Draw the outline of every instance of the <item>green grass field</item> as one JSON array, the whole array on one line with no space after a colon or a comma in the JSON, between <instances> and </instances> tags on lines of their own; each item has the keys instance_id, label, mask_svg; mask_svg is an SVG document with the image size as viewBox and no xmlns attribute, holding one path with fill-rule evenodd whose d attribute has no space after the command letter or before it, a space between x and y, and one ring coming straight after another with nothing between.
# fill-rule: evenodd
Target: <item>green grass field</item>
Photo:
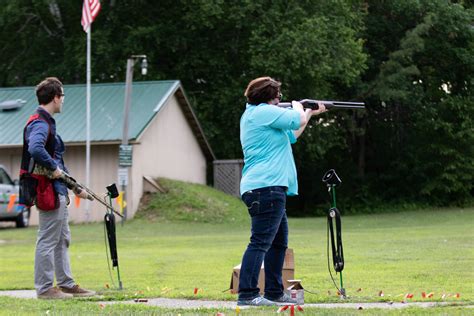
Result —
<instances>
[{"instance_id":1,"label":"green grass field","mask_svg":"<svg viewBox=\"0 0 474 316\"><path fill-rule=\"evenodd\" d=\"M236 198L218 195L201 199L209 189L197 188L195 192L183 200L186 216L171 219L160 211L163 205L155 201L156 217L150 208L135 219L117 227L119 259L124 291L115 291L109 276L105 252L103 224L71 225L72 241L70 252L73 273L77 282L82 286L99 291L108 300L119 300L140 297L156 297L235 300L236 296L228 292L232 269L239 262L249 239L249 223L245 208ZM474 277L473 227L474 208L423 210L408 212L350 216L343 217L343 234L345 261L344 283L350 302L401 301L408 292L415 296L407 301L444 301L472 305ZM326 218L291 218L290 222L290 246L295 252L295 275L311 293L305 293L305 303L340 302L327 270L326 239ZM36 227L26 229L0 228L0 290L33 289L33 265ZM0 305L9 310L18 304L28 312L44 311L53 304L46 302L16 303L27 300L0 298ZM55 303L57 310L78 311L98 308L96 303L76 301ZM206 220L205 210L214 199L220 200L220 210L211 210L212 214L220 212L220 221ZM136 306L127 311L164 314L163 310L155 310ZM127 312L126 307L108 307L108 311ZM433 297L426 299L421 298L421 292L433 293ZM458 307L451 307L450 313L465 313ZM225 208L226 204L234 219L228 220ZM168 194L180 194L179 189L173 188ZM418 314L426 311L414 308L413 313ZM446 308L437 309L442 314L447 312ZM192 216L194 211L203 213L199 216ZM198 288L198 294L194 296L194 288ZM318 316L325 311L314 311ZM185 312L167 311L172 314ZM175 204L176 209L184 207ZM379 297L380 290L385 294ZM403 314L412 312L404 310Z\"/></svg>"}]
</instances>

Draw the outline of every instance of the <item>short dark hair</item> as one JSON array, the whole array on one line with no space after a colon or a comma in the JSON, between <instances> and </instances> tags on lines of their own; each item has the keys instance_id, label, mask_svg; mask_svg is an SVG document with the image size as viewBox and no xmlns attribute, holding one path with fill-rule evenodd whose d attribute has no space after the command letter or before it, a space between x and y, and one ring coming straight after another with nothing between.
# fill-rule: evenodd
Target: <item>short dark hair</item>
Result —
<instances>
[{"instance_id":1,"label":"short dark hair","mask_svg":"<svg viewBox=\"0 0 474 316\"><path fill-rule=\"evenodd\" d=\"M55 77L47 77L36 86L36 94L38 101L40 105L45 105L49 103L57 96L61 96L63 92L62 93L62 89L63 85L59 79Z\"/></svg>"},{"instance_id":2,"label":"short dark hair","mask_svg":"<svg viewBox=\"0 0 474 316\"><path fill-rule=\"evenodd\" d=\"M248 85L246 90L244 94L247 98L248 103L255 104L266 103L271 100L278 97L280 92L281 82L277 81L270 77L260 77L251 81Z\"/></svg>"}]
</instances>

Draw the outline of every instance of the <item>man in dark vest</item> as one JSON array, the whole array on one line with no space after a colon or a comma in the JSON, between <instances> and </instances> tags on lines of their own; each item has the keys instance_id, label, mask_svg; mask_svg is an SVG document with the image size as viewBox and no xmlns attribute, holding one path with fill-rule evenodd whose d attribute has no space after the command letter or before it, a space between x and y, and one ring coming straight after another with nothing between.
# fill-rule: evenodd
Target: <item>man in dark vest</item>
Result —
<instances>
[{"instance_id":1,"label":"man in dark vest","mask_svg":"<svg viewBox=\"0 0 474 316\"><path fill-rule=\"evenodd\" d=\"M53 115L61 112L64 100L64 92L62 83L56 78L51 77L45 79L36 86L36 94L39 105L35 114L31 116L24 131L24 148L22 160L22 170L25 164L31 166L33 161L35 165L48 169L52 172L52 180L45 180L51 189L52 199L47 197L42 199L53 201L52 206L49 210L40 209L39 205L49 205L43 201L39 201L40 195L36 199L36 203L39 214L39 227L36 245L34 275L37 297L41 299L64 299L76 296L93 296L96 292L80 288L75 282L71 273L68 249L70 242L70 231L68 223L68 188L59 178L63 170L67 172L63 159L65 148L64 143L56 132L56 126ZM83 199L87 197L87 192L83 191L76 195ZM53 286L55 275L57 287Z\"/></svg>"}]
</instances>

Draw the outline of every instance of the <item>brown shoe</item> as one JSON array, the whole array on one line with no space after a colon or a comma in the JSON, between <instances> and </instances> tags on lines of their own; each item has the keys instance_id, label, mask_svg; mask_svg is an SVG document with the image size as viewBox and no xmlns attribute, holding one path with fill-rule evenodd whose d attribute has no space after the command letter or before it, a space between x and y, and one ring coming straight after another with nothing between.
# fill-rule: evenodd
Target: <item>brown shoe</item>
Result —
<instances>
[{"instance_id":1,"label":"brown shoe","mask_svg":"<svg viewBox=\"0 0 474 316\"><path fill-rule=\"evenodd\" d=\"M69 299L73 298L73 295L71 294L64 293L59 289L57 287L53 287L42 293L37 295L37 298L40 299Z\"/></svg>"},{"instance_id":2,"label":"brown shoe","mask_svg":"<svg viewBox=\"0 0 474 316\"><path fill-rule=\"evenodd\" d=\"M60 290L65 293L70 294L71 294L75 297L86 297L95 296L97 292L81 288L80 286L76 284L71 288L64 287L60 287Z\"/></svg>"}]
</instances>

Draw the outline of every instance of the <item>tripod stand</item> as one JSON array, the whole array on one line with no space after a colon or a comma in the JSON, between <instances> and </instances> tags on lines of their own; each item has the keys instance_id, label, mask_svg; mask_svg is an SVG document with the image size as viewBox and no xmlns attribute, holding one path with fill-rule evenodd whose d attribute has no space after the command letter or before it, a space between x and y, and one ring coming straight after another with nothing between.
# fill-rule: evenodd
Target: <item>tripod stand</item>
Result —
<instances>
[{"instance_id":1,"label":"tripod stand","mask_svg":"<svg viewBox=\"0 0 474 316\"><path fill-rule=\"evenodd\" d=\"M344 267L344 261L342 241L342 237L341 216L336 204L336 187L342 182L333 168L325 173L322 180L328 187L328 191L331 197L331 207L328 212L327 217L327 241L328 263L328 269L334 284L338 290L339 294L342 299L346 298L346 294L343 285L343 280L342 271ZM333 265L336 275L339 271L340 281L340 287L337 286L331 272L329 261L329 239L331 242ZM336 232L336 239L334 235L334 225Z\"/></svg>"}]
</instances>

